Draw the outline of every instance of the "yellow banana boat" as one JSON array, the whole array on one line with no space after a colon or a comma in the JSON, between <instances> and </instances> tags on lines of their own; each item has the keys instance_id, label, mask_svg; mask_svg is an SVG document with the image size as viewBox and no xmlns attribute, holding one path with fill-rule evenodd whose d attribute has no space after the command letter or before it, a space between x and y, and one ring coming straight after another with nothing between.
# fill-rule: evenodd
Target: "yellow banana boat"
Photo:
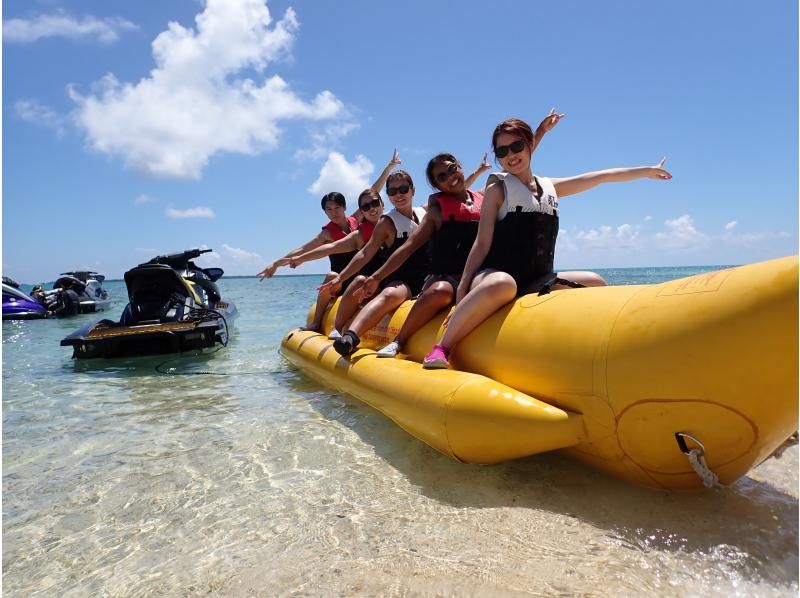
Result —
<instances>
[{"instance_id":1,"label":"yellow banana boat","mask_svg":"<svg viewBox=\"0 0 800 598\"><path fill-rule=\"evenodd\" d=\"M772 454L798 428L798 257L793 256L652 285L588 288L521 297L479 326L452 352L452 370L423 370L419 362L441 332L444 313L413 336L405 348L406 359L378 359L373 351L393 339L413 304L408 301L363 337L362 348L346 359L338 355L325 335L295 330L282 340L282 354L314 379L354 396L383 412L408 432L450 457L468 463L493 463L561 448L584 462L634 483L663 488L692 489L712 482L731 483ZM326 331L332 326L337 302L326 316Z\"/></svg>"}]
</instances>

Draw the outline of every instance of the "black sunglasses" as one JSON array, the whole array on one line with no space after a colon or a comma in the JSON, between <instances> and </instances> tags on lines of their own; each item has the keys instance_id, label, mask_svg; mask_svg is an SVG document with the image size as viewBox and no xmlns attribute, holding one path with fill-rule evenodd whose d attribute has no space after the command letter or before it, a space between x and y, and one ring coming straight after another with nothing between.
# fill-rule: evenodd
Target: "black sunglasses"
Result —
<instances>
[{"instance_id":1,"label":"black sunglasses","mask_svg":"<svg viewBox=\"0 0 800 598\"><path fill-rule=\"evenodd\" d=\"M494 151L496 157L501 159L506 157L509 153L509 149L512 153L520 153L525 147L525 142L522 140L518 140L510 144L496 147Z\"/></svg>"},{"instance_id":2,"label":"black sunglasses","mask_svg":"<svg viewBox=\"0 0 800 598\"><path fill-rule=\"evenodd\" d=\"M410 185L402 185L399 187L391 187L387 188L387 193L389 196L393 196L397 194L397 193L404 194L408 193L410 189Z\"/></svg>"},{"instance_id":3,"label":"black sunglasses","mask_svg":"<svg viewBox=\"0 0 800 598\"><path fill-rule=\"evenodd\" d=\"M437 174L435 178L437 182L443 182L446 180L460 169L460 164L456 163L449 163L448 167L446 172L441 172Z\"/></svg>"},{"instance_id":4,"label":"black sunglasses","mask_svg":"<svg viewBox=\"0 0 800 598\"><path fill-rule=\"evenodd\" d=\"M370 201L360 205L361 211L366 212L372 209L378 209L381 205L381 200L377 199Z\"/></svg>"}]
</instances>

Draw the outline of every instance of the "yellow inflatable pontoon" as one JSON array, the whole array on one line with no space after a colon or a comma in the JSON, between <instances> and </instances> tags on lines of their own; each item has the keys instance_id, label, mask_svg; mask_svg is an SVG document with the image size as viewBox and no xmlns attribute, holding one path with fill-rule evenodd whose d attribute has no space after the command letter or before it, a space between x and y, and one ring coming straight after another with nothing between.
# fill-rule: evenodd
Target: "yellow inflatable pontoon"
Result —
<instances>
[{"instance_id":1,"label":"yellow inflatable pontoon","mask_svg":"<svg viewBox=\"0 0 800 598\"><path fill-rule=\"evenodd\" d=\"M441 332L444 313L421 330L408 342L406 359L378 359L373 351L393 339L412 305L408 301L362 339L362 348L346 359L338 355L325 335L295 330L284 336L281 352L314 380L350 394L377 408L410 433L452 458L468 463L493 463L557 449L631 482L662 488L694 488L714 482L731 483L772 454L798 427L798 258L794 256L653 285L588 288L521 297L478 327L453 350L451 370L423 370L419 362ZM326 331L332 326L337 302L326 316Z\"/></svg>"}]
</instances>

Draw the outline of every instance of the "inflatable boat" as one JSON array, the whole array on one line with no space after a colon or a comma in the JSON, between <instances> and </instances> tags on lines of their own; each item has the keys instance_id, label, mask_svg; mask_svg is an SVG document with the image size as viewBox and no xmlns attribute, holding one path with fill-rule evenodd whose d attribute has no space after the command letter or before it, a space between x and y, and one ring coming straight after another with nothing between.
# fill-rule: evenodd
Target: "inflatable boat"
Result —
<instances>
[{"instance_id":1,"label":"inflatable boat","mask_svg":"<svg viewBox=\"0 0 800 598\"><path fill-rule=\"evenodd\" d=\"M579 289L523 296L479 326L454 349L449 370L423 370L419 362L441 333L443 313L411 338L401 359L379 359L373 351L394 338L412 305L408 301L362 338L362 348L347 358L338 355L325 335L296 329L286 334L280 347L285 357L309 376L326 385L351 394L384 413L405 430L446 455L466 463L493 463L559 449L590 465L637 484L667 489L689 489L731 483L775 452L798 428L798 258L794 256L656 284ZM330 331L338 303L334 304L324 320Z\"/></svg>"}]
</instances>

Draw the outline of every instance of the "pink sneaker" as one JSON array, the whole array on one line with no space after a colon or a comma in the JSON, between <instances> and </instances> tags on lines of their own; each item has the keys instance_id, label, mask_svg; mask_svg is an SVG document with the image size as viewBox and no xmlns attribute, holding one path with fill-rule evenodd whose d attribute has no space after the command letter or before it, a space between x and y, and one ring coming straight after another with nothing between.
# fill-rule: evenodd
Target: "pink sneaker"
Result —
<instances>
[{"instance_id":1,"label":"pink sneaker","mask_svg":"<svg viewBox=\"0 0 800 598\"><path fill-rule=\"evenodd\" d=\"M427 354L423 360L423 369L446 369L450 366L448 360L449 354L449 349L436 343L429 354Z\"/></svg>"}]
</instances>

